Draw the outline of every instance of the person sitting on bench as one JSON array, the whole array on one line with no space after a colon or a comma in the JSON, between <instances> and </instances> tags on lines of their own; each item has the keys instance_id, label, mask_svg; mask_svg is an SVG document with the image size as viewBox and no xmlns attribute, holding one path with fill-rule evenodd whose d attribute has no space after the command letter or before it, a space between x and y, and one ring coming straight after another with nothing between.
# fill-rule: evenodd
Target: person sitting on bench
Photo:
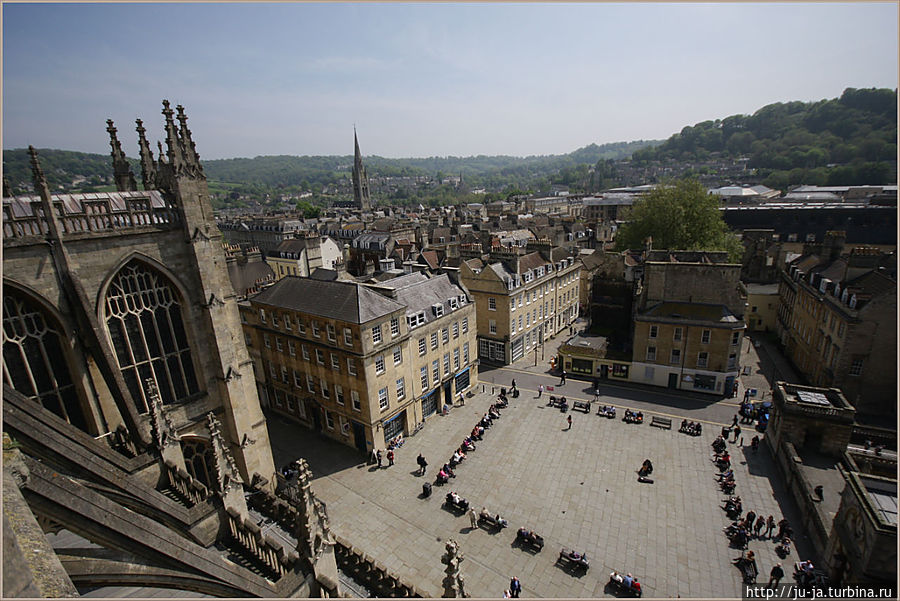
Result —
<instances>
[{"instance_id":1,"label":"person sitting on bench","mask_svg":"<svg viewBox=\"0 0 900 601\"><path fill-rule=\"evenodd\" d=\"M494 519L499 526L502 527L507 527L508 523L508 521L504 519L499 515L501 514L497 514Z\"/></svg>"},{"instance_id":2,"label":"person sitting on bench","mask_svg":"<svg viewBox=\"0 0 900 601\"><path fill-rule=\"evenodd\" d=\"M632 575L631 573L627 573L623 578L622 584L626 587L630 589L632 585L634 580Z\"/></svg>"},{"instance_id":3,"label":"person sitting on bench","mask_svg":"<svg viewBox=\"0 0 900 601\"><path fill-rule=\"evenodd\" d=\"M453 503L458 505L461 504L461 497L454 491L449 492L449 496Z\"/></svg>"},{"instance_id":4,"label":"person sitting on bench","mask_svg":"<svg viewBox=\"0 0 900 601\"><path fill-rule=\"evenodd\" d=\"M652 473L653 469L652 463L649 459L645 459L642 465L642 470L644 470L645 474L649 474Z\"/></svg>"},{"instance_id":5,"label":"person sitting on bench","mask_svg":"<svg viewBox=\"0 0 900 601\"><path fill-rule=\"evenodd\" d=\"M483 507L479 515L481 519L491 520L491 517L490 512L487 511L486 507Z\"/></svg>"},{"instance_id":6,"label":"person sitting on bench","mask_svg":"<svg viewBox=\"0 0 900 601\"><path fill-rule=\"evenodd\" d=\"M445 463L442 467L441 470L446 476L451 477L451 478L456 476L455 475L449 464Z\"/></svg>"},{"instance_id":7,"label":"person sitting on bench","mask_svg":"<svg viewBox=\"0 0 900 601\"><path fill-rule=\"evenodd\" d=\"M437 479L438 483L445 483L448 481L449 477L448 473L442 469L438 472Z\"/></svg>"}]
</instances>

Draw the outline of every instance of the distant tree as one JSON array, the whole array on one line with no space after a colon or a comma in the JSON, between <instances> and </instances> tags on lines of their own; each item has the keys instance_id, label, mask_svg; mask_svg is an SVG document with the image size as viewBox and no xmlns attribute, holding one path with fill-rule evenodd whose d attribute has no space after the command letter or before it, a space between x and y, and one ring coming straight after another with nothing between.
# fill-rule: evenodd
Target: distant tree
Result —
<instances>
[{"instance_id":1,"label":"distant tree","mask_svg":"<svg viewBox=\"0 0 900 601\"><path fill-rule=\"evenodd\" d=\"M635 201L627 217L628 221L616 233L617 249L641 248L646 237L652 237L652 244L654 249L687 250L727 250L731 261L738 261L741 255L741 245L737 237L727 226L720 211L718 198L708 193L705 187L696 179L684 179L674 182L664 183Z\"/></svg>"}]
</instances>

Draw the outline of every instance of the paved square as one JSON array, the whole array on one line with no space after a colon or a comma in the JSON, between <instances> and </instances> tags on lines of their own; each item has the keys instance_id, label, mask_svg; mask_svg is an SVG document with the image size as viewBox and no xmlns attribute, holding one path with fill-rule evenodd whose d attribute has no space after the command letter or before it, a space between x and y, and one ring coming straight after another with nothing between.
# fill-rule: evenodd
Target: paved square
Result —
<instances>
[{"instance_id":1,"label":"paved square","mask_svg":"<svg viewBox=\"0 0 900 601\"><path fill-rule=\"evenodd\" d=\"M710 444L719 429L709 425L701 438L677 433L678 421L671 432L636 424L613 420L574 411L571 431L566 430L566 415L526 392L514 400L456 472L457 477L425 499L420 498L423 482L430 481L493 400L488 394L479 394L444 417L431 418L425 428L397 451L396 465L381 470L361 463L356 452L276 417L268 419L276 465L304 456L314 472L313 490L326 502L334 531L431 596L441 597L444 566L440 562L446 538L458 540L465 558L460 567L472 597L501 597L513 574L521 579L524 597L606 597L605 587L612 569L630 571L643 583L646 597L740 597L740 573L730 562L741 553L729 547L721 529L729 522L720 507L724 496L715 484ZM738 488L746 510L790 519L797 535L799 522L791 503L782 508L777 499L787 499L766 449L752 455L749 447L730 446ZM479 511L484 506L508 519L511 526L497 534L469 529L469 519L443 508L444 495L454 489ZM592 566L587 573L570 573L555 562L562 546L586 552ZM777 559L773 542L753 540L749 546L757 554L761 583ZM538 554L514 545L517 527L526 526L545 537L545 546ZM637 483L636 471L646 457L653 461L655 484ZM427 477L416 477L416 456L421 451L429 463ZM784 565L797 558L796 550Z\"/></svg>"}]
</instances>

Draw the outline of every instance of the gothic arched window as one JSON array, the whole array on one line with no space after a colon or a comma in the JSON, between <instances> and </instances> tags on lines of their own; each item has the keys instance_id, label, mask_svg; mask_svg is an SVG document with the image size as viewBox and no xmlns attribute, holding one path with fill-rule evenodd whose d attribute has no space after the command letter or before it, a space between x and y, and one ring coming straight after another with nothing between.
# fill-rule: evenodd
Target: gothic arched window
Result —
<instances>
[{"instance_id":1,"label":"gothic arched window","mask_svg":"<svg viewBox=\"0 0 900 601\"><path fill-rule=\"evenodd\" d=\"M215 490L212 483L216 481L214 477L215 471L215 465L212 448L207 440L201 438L191 437L183 437L181 443L186 469L193 478L201 482L210 490Z\"/></svg>"},{"instance_id":2,"label":"gothic arched window","mask_svg":"<svg viewBox=\"0 0 900 601\"><path fill-rule=\"evenodd\" d=\"M63 328L34 300L29 298L10 287L3 287L3 363L4 381L17 391L38 402L44 407L79 429L88 432L87 419L64 353Z\"/></svg>"},{"instance_id":3,"label":"gothic arched window","mask_svg":"<svg viewBox=\"0 0 900 601\"><path fill-rule=\"evenodd\" d=\"M107 326L124 379L141 413L148 411L144 390L140 383L154 377L163 403L182 401L199 390L185 329L178 295L173 285L162 273L138 261L133 261L122 268L110 284L106 297L106 314Z\"/></svg>"}]
</instances>

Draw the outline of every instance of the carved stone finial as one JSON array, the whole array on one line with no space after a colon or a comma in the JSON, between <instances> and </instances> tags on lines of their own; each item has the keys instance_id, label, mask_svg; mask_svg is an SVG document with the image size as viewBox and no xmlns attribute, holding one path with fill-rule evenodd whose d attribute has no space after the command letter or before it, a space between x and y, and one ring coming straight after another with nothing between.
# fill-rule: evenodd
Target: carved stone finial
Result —
<instances>
[{"instance_id":1,"label":"carved stone finial","mask_svg":"<svg viewBox=\"0 0 900 601\"><path fill-rule=\"evenodd\" d=\"M9 198L13 197L12 189L9 181L5 174L4 174L2 179L3 183L2 193L4 198Z\"/></svg>"},{"instance_id":2,"label":"carved stone finial","mask_svg":"<svg viewBox=\"0 0 900 601\"><path fill-rule=\"evenodd\" d=\"M135 179L117 136L117 130L112 119L107 119L107 130L110 136L111 155L113 162L114 179L118 191L135 191L137 188Z\"/></svg>"},{"instance_id":3,"label":"carved stone finial","mask_svg":"<svg viewBox=\"0 0 900 601\"><path fill-rule=\"evenodd\" d=\"M234 460L222 435L220 424L212 411L207 414L208 422L208 429L210 433L218 483L220 492L224 493L232 489L239 489L243 482Z\"/></svg>"},{"instance_id":4,"label":"carved stone finial","mask_svg":"<svg viewBox=\"0 0 900 601\"><path fill-rule=\"evenodd\" d=\"M164 450L166 447L178 444L180 440L171 418L165 410L155 381L152 377L145 379L145 390L151 419L152 431L156 444L160 451Z\"/></svg>"},{"instance_id":5,"label":"carved stone finial","mask_svg":"<svg viewBox=\"0 0 900 601\"><path fill-rule=\"evenodd\" d=\"M145 190L152 190L157 188L157 173L153 155L146 137L146 130L143 126L143 121L140 119L136 119L136 130L138 134L140 153L142 182Z\"/></svg>"}]
</instances>

